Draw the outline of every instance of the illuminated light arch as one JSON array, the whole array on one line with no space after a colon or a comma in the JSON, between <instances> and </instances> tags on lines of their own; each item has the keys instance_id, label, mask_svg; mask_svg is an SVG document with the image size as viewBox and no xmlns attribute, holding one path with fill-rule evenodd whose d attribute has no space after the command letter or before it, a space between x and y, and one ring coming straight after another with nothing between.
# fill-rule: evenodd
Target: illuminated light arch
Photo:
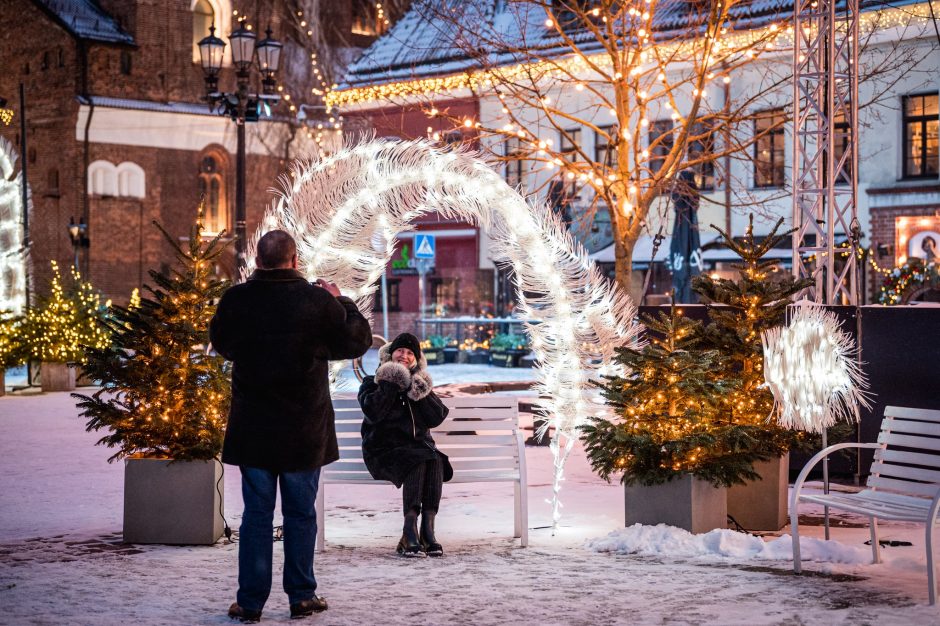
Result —
<instances>
[{"instance_id":1,"label":"illuminated light arch","mask_svg":"<svg viewBox=\"0 0 940 626\"><path fill-rule=\"evenodd\" d=\"M541 320L524 326L539 364L537 385L540 407L554 431L551 443L555 461L553 516L556 523L559 517L558 495L565 461L578 434L578 428L588 417L609 414L590 381L618 371L615 348L636 342L640 328L636 318L636 309L629 297L602 276L581 246L573 240L557 216L545 204L531 205L478 157L467 150L439 148L426 141L371 140L354 143L322 159L295 162L289 174L280 178L279 200L269 208L253 241L248 243L251 260L260 232L281 227L297 239L299 262L308 279L322 278L335 283L370 317L376 284L393 254L397 235L409 228L409 222L431 212L477 224L492 236L494 260L513 264L521 318Z\"/></svg>"},{"instance_id":2,"label":"illuminated light arch","mask_svg":"<svg viewBox=\"0 0 940 626\"><path fill-rule=\"evenodd\" d=\"M22 313L26 303L26 273L27 255L23 247L23 220L24 210L22 198L22 173L14 174L18 154L12 144L0 136L0 312Z\"/></svg>"}]
</instances>

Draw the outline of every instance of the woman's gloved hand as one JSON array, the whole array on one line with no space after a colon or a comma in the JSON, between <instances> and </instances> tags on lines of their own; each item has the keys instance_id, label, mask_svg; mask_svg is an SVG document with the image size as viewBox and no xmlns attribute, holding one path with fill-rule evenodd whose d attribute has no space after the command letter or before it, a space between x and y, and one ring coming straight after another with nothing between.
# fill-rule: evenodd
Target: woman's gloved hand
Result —
<instances>
[{"instance_id":1,"label":"woman's gloved hand","mask_svg":"<svg viewBox=\"0 0 940 626\"><path fill-rule=\"evenodd\" d=\"M377 382L385 381L395 384L402 391L409 389L411 387L412 377L408 369L404 365L391 361L378 366L374 378Z\"/></svg>"}]
</instances>

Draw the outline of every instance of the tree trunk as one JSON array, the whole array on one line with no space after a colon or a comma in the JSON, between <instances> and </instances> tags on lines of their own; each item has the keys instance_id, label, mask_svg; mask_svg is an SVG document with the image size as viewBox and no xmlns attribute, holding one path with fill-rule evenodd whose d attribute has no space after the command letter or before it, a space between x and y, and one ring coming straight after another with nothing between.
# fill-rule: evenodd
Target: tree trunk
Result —
<instances>
[{"instance_id":1,"label":"tree trunk","mask_svg":"<svg viewBox=\"0 0 940 626\"><path fill-rule=\"evenodd\" d=\"M635 242L626 241L620 237L615 237L615 278L616 282L625 293L629 294L636 305L640 304L637 295L634 291L639 291L643 288L640 285L639 289L634 288L632 277L632 259L633 249Z\"/></svg>"}]
</instances>

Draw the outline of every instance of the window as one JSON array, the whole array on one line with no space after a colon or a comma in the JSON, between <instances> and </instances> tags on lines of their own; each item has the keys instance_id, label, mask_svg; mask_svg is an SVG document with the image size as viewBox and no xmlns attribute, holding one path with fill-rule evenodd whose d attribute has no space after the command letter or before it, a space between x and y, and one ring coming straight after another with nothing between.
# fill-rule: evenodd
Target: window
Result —
<instances>
[{"instance_id":1,"label":"window","mask_svg":"<svg viewBox=\"0 0 940 626\"><path fill-rule=\"evenodd\" d=\"M649 150L650 154L649 165L650 171L654 173L659 172L663 166L667 156L672 150L674 145L673 124L673 120L659 120L652 122L649 128Z\"/></svg>"},{"instance_id":2,"label":"window","mask_svg":"<svg viewBox=\"0 0 940 626\"><path fill-rule=\"evenodd\" d=\"M602 164L609 169L615 169L617 166L617 154L615 144L610 144L610 138L616 138L617 126L612 125L599 127L599 130L607 134L595 133L594 160L597 164Z\"/></svg>"},{"instance_id":3,"label":"window","mask_svg":"<svg viewBox=\"0 0 940 626\"><path fill-rule=\"evenodd\" d=\"M228 227L228 214L224 181L224 174L220 166L220 161L216 156L208 155L202 159L198 178L199 182L199 192L204 206L203 221L204 229L207 234L217 234Z\"/></svg>"},{"instance_id":4,"label":"window","mask_svg":"<svg viewBox=\"0 0 940 626\"><path fill-rule=\"evenodd\" d=\"M755 135L761 137L755 142L754 163L754 186L758 188L767 187L782 187L784 183L785 172L784 159L785 133L784 129L785 115L783 109L775 109L758 113L754 121Z\"/></svg>"},{"instance_id":5,"label":"window","mask_svg":"<svg viewBox=\"0 0 940 626\"><path fill-rule=\"evenodd\" d=\"M400 279L393 279L387 278L386 283L388 298L388 312L400 311ZM380 287L375 293L373 311L381 312L383 308L382 303L382 292Z\"/></svg>"},{"instance_id":6,"label":"window","mask_svg":"<svg viewBox=\"0 0 940 626\"><path fill-rule=\"evenodd\" d=\"M141 198L145 198L145 174L143 169L137 164L130 162L123 162L117 166L116 170L117 174L117 191L119 196Z\"/></svg>"},{"instance_id":7,"label":"window","mask_svg":"<svg viewBox=\"0 0 940 626\"><path fill-rule=\"evenodd\" d=\"M834 120L834 131L833 142L834 162L837 168L840 161L848 150L851 136L851 130L850 125L846 120L844 115L840 113ZM852 175L852 164L850 156L841 171L837 173L836 184L848 184Z\"/></svg>"},{"instance_id":8,"label":"window","mask_svg":"<svg viewBox=\"0 0 940 626\"><path fill-rule=\"evenodd\" d=\"M690 141L688 145L688 156L690 160L706 159L692 167L695 177L695 182L698 189L710 191L715 189L715 168L713 157L715 150L715 134L710 125L702 122L694 123L691 133L696 139Z\"/></svg>"},{"instance_id":9,"label":"window","mask_svg":"<svg viewBox=\"0 0 940 626\"><path fill-rule=\"evenodd\" d=\"M50 67L50 54L48 51L44 51L42 55L42 61L41 59L40 69L44 71Z\"/></svg>"},{"instance_id":10,"label":"window","mask_svg":"<svg viewBox=\"0 0 940 626\"><path fill-rule=\"evenodd\" d=\"M940 168L940 152L938 152L938 127L940 123L938 113L938 95L934 93L903 97L903 127L904 135L903 178L912 178L936 177Z\"/></svg>"},{"instance_id":11,"label":"window","mask_svg":"<svg viewBox=\"0 0 940 626\"><path fill-rule=\"evenodd\" d=\"M352 0L352 15L351 34L375 37L383 34L388 30L390 23L383 4L374 0Z\"/></svg>"},{"instance_id":12,"label":"window","mask_svg":"<svg viewBox=\"0 0 940 626\"><path fill-rule=\"evenodd\" d=\"M451 277L439 277L429 279L430 293L430 302L432 309L429 313L436 315L448 315L459 311L459 278Z\"/></svg>"},{"instance_id":13,"label":"window","mask_svg":"<svg viewBox=\"0 0 940 626\"><path fill-rule=\"evenodd\" d=\"M505 167L505 179L508 185L514 188L518 187L523 183L525 162L524 157L525 152L518 137L511 137L506 140L504 146L506 160Z\"/></svg>"},{"instance_id":14,"label":"window","mask_svg":"<svg viewBox=\"0 0 940 626\"><path fill-rule=\"evenodd\" d=\"M57 196L60 192L59 187L59 171L56 167L48 170L47 175L47 182L48 194Z\"/></svg>"},{"instance_id":15,"label":"window","mask_svg":"<svg viewBox=\"0 0 940 626\"><path fill-rule=\"evenodd\" d=\"M200 56L198 46L198 42L209 35L211 26L215 25L215 12L212 6L208 0L195 0L192 7L193 19L193 58L195 62L200 62ZM222 34L217 27L216 36L221 38Z\"/></svg>"},{"instance_id":16,"label":"window","mask_svg":"<svg viewBox=\"0 0 940 626\"><path fill-rule=\"evenodd\" d=\"M108 161L99 160L94 162L89 165L88 174L88 193L91 195L106 196L117 196L117 170L115 166Z\"/></svg>"},{"instance_id":17,"label":"window","mask_svg":"<svg viewBox=\"0 0 940 626\"><path fill-rule=\"evenodd\" d=\"M581 156L579 152L581 144L581 129L575 128L571 129L565 129L560 135L559 147L561 155L569 163L575 163L579 161ZM567 195L569 200L574 200L578 195L578 189L577 180L570 170L566 175L572 182L568 190Z\"/></svg>"},{"instance_id":18,"label":"window","mask_svg":"<svg viewBox=\"0 0 940 626\"><path fill-rule=\"evenodd\" d=\"M122 50L120 54L120 71L122 75L130 75L132 70L132 57L130 51L126 50Z\"/></svg>"}]
</instances>

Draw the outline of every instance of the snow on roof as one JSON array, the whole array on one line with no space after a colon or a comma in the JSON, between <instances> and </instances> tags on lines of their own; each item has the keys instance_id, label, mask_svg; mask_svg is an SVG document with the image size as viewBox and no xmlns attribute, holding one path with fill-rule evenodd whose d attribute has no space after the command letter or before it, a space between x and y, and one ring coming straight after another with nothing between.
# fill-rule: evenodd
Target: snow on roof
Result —
<instances>
[{"instance_id":1,"label":"snow on roof","mask_svg":"<svg viewBox=\"0 0 940 626\"><path fill-rule=\"evenodd\" d=\"M80 39L122 44L135 44L134 38L124 31L114 18L103 10L95 0L34 0L38 6L48 13L74 36Z\"/></svg>"},{"instance_id":2,"label":"snow on roof","mask_svg":"<svg viewBox=\"0 0 940 626\"><path fill-rule=\"evenodd\" d=\"M533 3L517 3L504 0L417 0L407 14L387 33L372 44L349 68L339 90L421 78L448 75L479 68L482 60L495 65L512 64L523 60L512 48L540 48L549 56L555 49L560 55L568 49L555 31L545 26L545 10ZM730 8L733 29L749 29L766 25L792 13L794 0L746 0ZM691 14L689 0L661 0L654 18L654 31L664 38L673 37L680 32L695 32L700 19ZM600 51L600 45L592 33L582 29L569 35L586 52ZM919 0L900 0L890 3L883 0L860 0L863 8L874 9L915 3ZM479 29L459 28L441 15L447 11L461 16L461 22L479 24ZM477 41L467 40L475 32L479 34ZM467 50L477 50L476 58L471 57Z\"/></svg>"},{"instance_id":3,"label":"snow on roof","mask_svg":"<svg viewBox=\"0 0 940 626\"><path fill-rule=\"evenodd\" d=\"M179 113L201 115L218 116L204 103L168 102L162 102L98 96L81 97L77 99L83 104L92 103L97 107L175 113Z\"/></svg>"}]
</instances>

